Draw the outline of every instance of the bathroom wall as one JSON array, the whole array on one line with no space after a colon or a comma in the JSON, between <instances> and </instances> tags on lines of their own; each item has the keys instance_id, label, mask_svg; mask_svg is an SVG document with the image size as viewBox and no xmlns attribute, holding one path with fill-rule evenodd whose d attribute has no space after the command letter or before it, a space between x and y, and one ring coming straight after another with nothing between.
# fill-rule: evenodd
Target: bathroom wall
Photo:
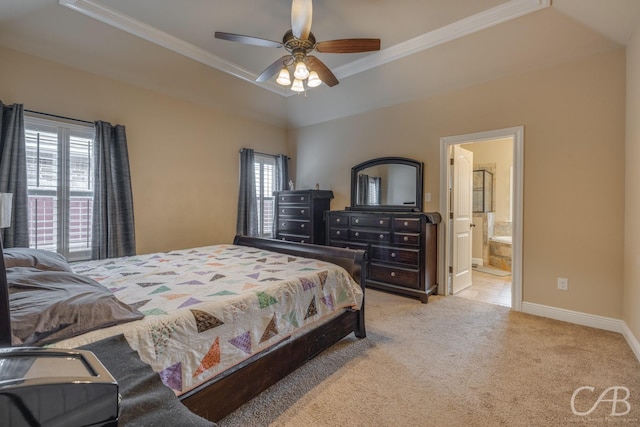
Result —
<instances>
[{"instance_id":1,"label":"bathroom wall","mask_svg":"<svg viewBox=\"0 0 640 427\"><path fill-rule=\"evenodd\" d=\"M489 264L489 257L488 238L494 233L498 235L511 235L511 171L513 163L513 141L509 138L467 144L463 147L473 152L474 164L474 170L479 169L488 170L494 174L493 211L491 215L475 213L473 222L475 225L472 236L472 257L474 261L483 260L483 264Z\"/></svg>"}]
</instances>

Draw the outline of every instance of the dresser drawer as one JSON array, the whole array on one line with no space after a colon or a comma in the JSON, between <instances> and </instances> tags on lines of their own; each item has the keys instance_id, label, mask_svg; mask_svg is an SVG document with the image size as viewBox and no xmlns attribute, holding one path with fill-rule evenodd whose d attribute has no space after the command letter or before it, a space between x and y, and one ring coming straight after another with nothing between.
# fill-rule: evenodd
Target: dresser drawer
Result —
<instances>
[{"instance_id":1,"label":"dresser drawer","mask_svg":"<svg viewBox=\"0 0 640 427\"><path fill-rule=\"evenodd\" d=\"M349 239L349 232L348 228L345 228L331 227L329 233L329 235L330 239L345 240Z\"/></svg>"},{"instance_id":2,"label":"dresser drawer","mask_svg":"<svg viewBox=\"0 0 640 427\"><path fill-rule=\"evenodd\" d=\"M375 261L375 260L387 262L404 264L418 268L420 257L420 251L417 249L404 249L372 245L369 252L369 256L371 260Z\"/></svg>"},{"instance_id":3,"label":"dresser drawer","mask_svg":"<svg viewBox=\"0 0 640 427\"><path fill-rule=\"evenodd\" d=\"M280 204L286 203L287 204L308 204L310 200L310 194L307 193L303 194L278 194L278 200Z\"/></svg>"},{"instance_id":4,"label":"dresser drawer","mask_svg":"<svg viewBox=\"0 0 640 427\"><path fill-rule=\"evenodd\" d=\"M394 226L394 230L397 232L419 232L420 230L421 220L418 218L394 218L393 222Z\"/></svg>"},{"instance_id":5,"label":"dresser drawer","mask_svg":"<svg viewBox=\"0 0 640 427\"><path fill-rule=\"evenodd\" d=\"M280 219L277 225L278 231L284 231L296 233L311 234L310 222L302 220L294 220Z\"/></svg>"},{"instance_id":6,"label":"dresser drawer","mask_svg":"<svg viewBox=\"0 0 640 427\"><path fill-rule=\"evenodd\" d=\"M346 227L348 227L349 223L349 216L343 215L339 215L331 214L328 223L329 226Z\"/></svg>"},{"instance_id":7,"label":"dresser drawer","mask_svg":"<svg viewBox=\"0 0 640 427\"><path fill-rule=\"evenodd\" d=\"M350 249L358 249L365 250L365 252L368 248L368 244L364 243L360 243L351 241L343 240L337 240L331 239L330 242L330 246L345 248Z\"/></svg>"},{"instance_id":8,"label":"dresser drawer","mask_svg":"<svg viewBox=\"0 0 640 427\"><path fill-rule=\"evenodd\" d=\"M311 241L311 237L309 236L301 235L289 234L279 233L277 237L281 240L300 243L312 243Z\"/></svg>"},{"instance_id":9,"label":"dresser drawer","mask_svg":"<svg viewBox=\"0 0 640 427\"><path fill-rule=\"evenodd\" d=\"M377 242L384 243L389 243L391 234L389 231L372 231L365 229L351 229L349 235L350 239L357 241Z\"/></svg>"},{"instance_id":10,"label":"dresser drawer","mask_svg":"<svg viewBox=\"0 0 640 427\"><path fill-rule=\"evenodd\" d=\"M397 232L393 234L392 243L397 244L411 245L415 246L419 246L420 242L420 233L399 233Z\"/></svg>"},{"instance_id":11,"label":"dresser drawer","mask_svg":"<svg viewBox=\"0 0 640 427\"><path fill-rule=\"evenodd\" d=\"M307 207L290 207L292 206L286 207L280 205L278 211L280 217L310 218L310 209Z\"/></svg>"},{"instance_id":12,"label":"dresser drawer","mask_svg":"<svg viewBox=\"0 0 640 427\"><path fill-rule=\"evenodd\" d=\"M372 263L369 267L367 279L369 280L383 282L405 287L415 289L420 289L419 270L406 269L387 266Z\"/></svg>"},{"instance_id":13,"label":"dresser drawer","mask_svg":"<svg viewBox=\"0 0 640 427\"><path fill-rule=\"evenodd\" d=\"M351 225L354 226L369 227L373 227L390 228L391 221L391 217L366 216L351 216Z\"/></svg>"}]
</instances>

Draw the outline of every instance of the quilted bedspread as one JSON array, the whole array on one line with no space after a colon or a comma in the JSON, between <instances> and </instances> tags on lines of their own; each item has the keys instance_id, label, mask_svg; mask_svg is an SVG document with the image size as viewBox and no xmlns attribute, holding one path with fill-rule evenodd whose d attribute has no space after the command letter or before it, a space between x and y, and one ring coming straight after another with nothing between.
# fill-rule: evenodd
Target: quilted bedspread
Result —
<instances>
[{"instance_id":1,"label":"quilted bedspread","mask_svg":"<svg viewBox=\"0 0 640 427\"><path fill-rule=\"evenodd\" d=\"M74 347L123 332L129 344L161 377L164 383L179 395L253 355L287 338L300 328L317 322L346 307L359 309L362 301L362 291L344 269L329 263L247 247L230 245L213 246L123 258L78 263L73 266L74 271L94 279L113 291L117 298L145 313L144 319L64 341L55 346Z\"/></svg>"}]
</instances>

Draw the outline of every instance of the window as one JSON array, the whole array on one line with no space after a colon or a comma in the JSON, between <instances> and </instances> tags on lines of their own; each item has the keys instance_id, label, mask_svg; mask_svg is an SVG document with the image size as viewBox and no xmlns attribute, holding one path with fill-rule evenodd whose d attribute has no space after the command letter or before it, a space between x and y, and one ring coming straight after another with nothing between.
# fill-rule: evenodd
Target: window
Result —
<instances>
[{"instance_id":1,"label":"window","mask_svg":"<svg viewBox=\"0 0 640 427\"><path fill-rule=\"evenodd\" d=\"M256 190L259 230L259 237L272 237L274 214L274 200L273 193L275 190L275 180L276 160L275 156L260 154L256 153L254 158L256 185Z\"/></svg>"},{"instance_id":2,"label":"window","mask_svg":"<svg viewBox=\"0 0 640 427\"><path fill-rule=\"evenodd\" d=\"M28 195L28 219L30 242L30 247L58 252L70 260L91 259L91 254L94 157L94 128L91 124L85 126L52 120L48 120L25 115L25 134L27 165Z\"/></svg>"}]
</instances>

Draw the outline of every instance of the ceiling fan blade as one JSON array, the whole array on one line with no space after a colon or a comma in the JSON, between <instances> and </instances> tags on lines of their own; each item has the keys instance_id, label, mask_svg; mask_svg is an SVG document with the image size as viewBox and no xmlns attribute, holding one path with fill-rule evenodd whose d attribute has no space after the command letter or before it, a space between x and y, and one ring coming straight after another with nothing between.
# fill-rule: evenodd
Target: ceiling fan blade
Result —
<instances>
[{"instance_id":1,"label":"ceiling fan blade","mask_svg":"<svg viewBox=\"0 0 640 427\"><path fill-rule=\"evenodd\" d=\"M265 82L268 80L280 70L284 67L285 62L290 58L290 55L285 55L273 63L262 72L256 79L257 82Z\"/></svg>"},{"instance_id":2,"label":"ceiling fan blade","mask_svg":"<svg viewBox=\"0 0 640 427\"><path fill-rule=\"evenodd\" d=\"M318 73L320 80L328 86L332 87L338 84L339 82L335 76L324 63L314 56L307 56L307 63L310 70Z\"/></svg>"},{"instance_id":3,"label":"ceiling fan blade","mask_svg":"<svg viewBox=\"0 0 640 427\"><path fill-rule=\"evenodd\" d=\"M305 40L309 37L312 20L312 0L292 0L291 26L293 34L297 39Z\"/></svg>"},{"instance_id":4,"label":"ceiling fan blade","mask_svg":"<svg viewBox=\"0 0 640 427\"><path fill-rule=\"evenodd\" d=\"M325 41L317 43L315 48L318 52L329 53L353 53L375 51L380 50L380 39L366 38L356 38L352 39L344 39Z\"/></svg>"},{"instance_id":5,"label":"ceiling fan blade","mask_svg":"<svg viewBox=\"0 0 640 427\"><path fill-rule=\"evenodd\" d=\"M283 46L281 42L278 42L260 38L249 36L223 32L215 32L215 37L219 39L238 42L253 45L265 47L274 47L278 48Z\"/></svg>"}]
</instances>

